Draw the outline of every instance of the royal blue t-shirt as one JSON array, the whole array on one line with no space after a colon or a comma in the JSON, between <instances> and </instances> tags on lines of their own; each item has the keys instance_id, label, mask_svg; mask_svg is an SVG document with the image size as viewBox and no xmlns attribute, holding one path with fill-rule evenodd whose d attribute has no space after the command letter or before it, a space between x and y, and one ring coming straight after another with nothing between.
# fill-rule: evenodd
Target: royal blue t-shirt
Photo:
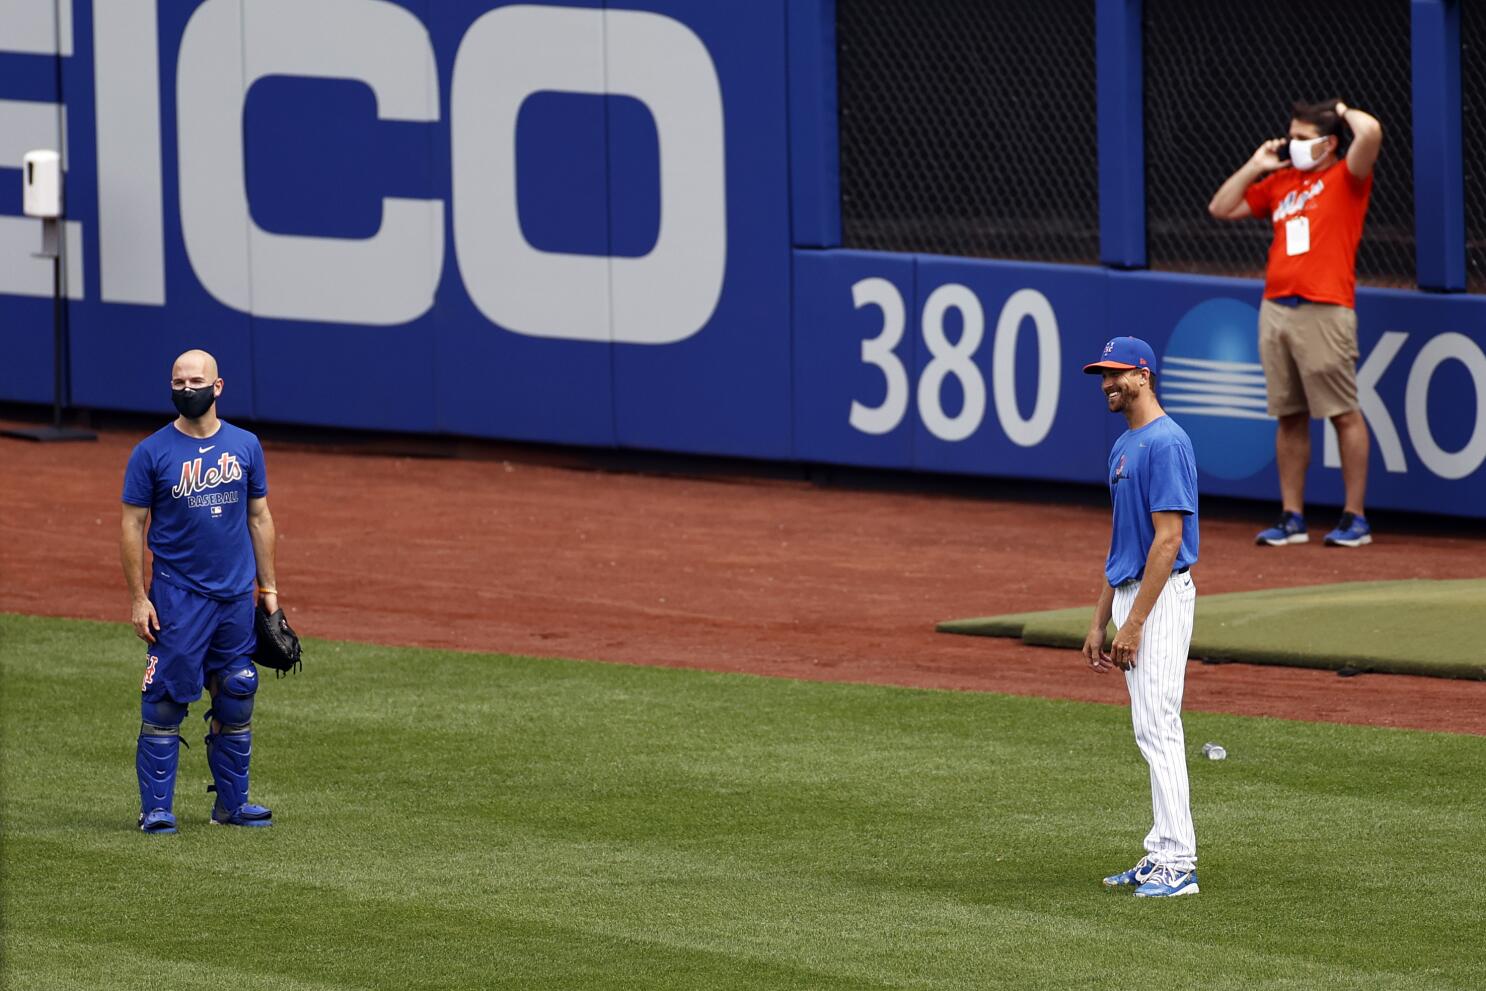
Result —
<instances>
[{"instance_id":1,"label":"royal blue t-shirt","mask_svg":"<svg viewBox=\"0 0 1486 991\"><path fill-rule=\"evenodd\" d=\"M1155 532L1152 512L1173 511L1184 513L1181 545L1172 570L1190 566L1198 560L1199 531L1197 514L1198 502L1195 457L1189 435L1168 416L1164 415L1140 428L1124 432L1112 447L1109 464L1109 481L1113 506L1112 536L1105 574L1111 587L1142 576Z\"/></svg>"},{"instance_id":2,"label":"royal blue t-shirt","mask_svg":"<svg viewBox=\"0 0 1486 991\"><path fill-rule=\"evenodd\" d=\"M256 578L256 564L247 523L247 500L266 496L268 492L261 444L255 435L221 420L218 432L204 439L187 436L171 423L136 445L128 461L122 495L123 503L150 508L149 545L154 555L154 575L157 579L218 599L233 599L252 592Z\"/></svg>"}]
</instances>

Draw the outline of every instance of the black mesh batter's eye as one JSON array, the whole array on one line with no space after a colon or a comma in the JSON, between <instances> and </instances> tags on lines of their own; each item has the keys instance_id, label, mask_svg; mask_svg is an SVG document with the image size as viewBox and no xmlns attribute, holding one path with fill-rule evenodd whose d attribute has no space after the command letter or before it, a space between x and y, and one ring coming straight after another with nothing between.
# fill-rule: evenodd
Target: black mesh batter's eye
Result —
<instances>
[{"instance_id":1,"label":"black mesh batter's eye","mask_svg":"<svg viewBox=\"0 0 1486 991\"><path fill-rule=\"evenodd\" d=\"M1486 111L1486 3L1462 4L1460 10L1462 55L1460 67L1463 119L1472 123L1462 129L1461 138L1463 157L1466 238L1467 248L1466 258L1468 289L1476 293L1486 292L1486 129L1478 125Z\"/></svg>"},{"instance_id":2,"label":"black mesh batter's eye","mask_svg":"<svg viewBox=\"0 0 1486 991\"><path fill-rule=\"evenodd\" d=\"M1377 167L1364 232L1355 262L1359 283L1398 287L1416 286L1415 258L1410 3L1359 3L1354 0L1247 0L1241 17L1224 19L1222 30L1213 29L1213 5L1182 0L1144 0L1143 30L1147 243L1151 269L1263 279L1273 229L1262 222L1224 223L1212 220L1205 209L1215 190L1275 131L1277 115L1283 115L1286 135L1295 100L1318 101L1336 96L1380 119L1386 136ZM1473 135L1486 149L1486 128L1465 128L1467 146ZM1472 16L1486 23L1486 11L1462 10L1463 35ZM1471 61L1461 58L1461 76L1471 73ZM1477 58L1475 71L1486 74L1486 59Z\"/></svg>"},{"instance_id":3,"label":"black mesh batter's eye","mask_svg":"<svg viewBox=\"0 0 1486 991\"><path fill-rule=\"evenodd\" d=\"M837 0L837 21L842 225L845 246L864 249L1097 264L1099 249L1094 0Z\"/></svg>"}]
</instances>

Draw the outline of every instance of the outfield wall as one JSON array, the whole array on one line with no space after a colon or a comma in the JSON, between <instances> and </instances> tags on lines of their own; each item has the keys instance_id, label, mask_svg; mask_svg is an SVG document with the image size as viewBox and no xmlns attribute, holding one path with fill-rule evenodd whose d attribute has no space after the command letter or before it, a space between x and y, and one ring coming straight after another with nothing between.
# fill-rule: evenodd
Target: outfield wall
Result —
<instances>
[{"instance_id":1,"label":"outfield wall","mask_svg":"<svg viewBox=\"0 0 1486 991\"><path fill-rule=\"evenodd\" d=\"M64 1L60 44L44 6L0 2L0 400L46 403L52 385L50 268L32 257L40 225L20 214L19 154L56 143L58 103L66 119L71 404L87 408L165 413L168 358L190 345L215 351L227 382L223 415L279 422L1095 482L1119 423L1078 368L1114 333L1144 335L1163 358L1165 402L1195 439L1206 493L1274 498L1273 424L1263 416L1254 329L1259 283L1128 270L1143 261L1138 38L1134 0L1098 0L1101 266L1051 265L841 249L832 3L827 0L717 0L501 5L485 0L205 0ZM1374 436L1372 506L1486 516L1486 296L1367 288L1359 293L1360 389ZM1459 113L1458 59L1420 57L1449 44L1452 4L1415 0L1415 161L1438 164ZM1463 289L1457 137L1455 168L1416 169L1419 284ZM1340 478L1329 430L1316 426L1312 500L1340 502Z\"/></svg>"}]
</instances>

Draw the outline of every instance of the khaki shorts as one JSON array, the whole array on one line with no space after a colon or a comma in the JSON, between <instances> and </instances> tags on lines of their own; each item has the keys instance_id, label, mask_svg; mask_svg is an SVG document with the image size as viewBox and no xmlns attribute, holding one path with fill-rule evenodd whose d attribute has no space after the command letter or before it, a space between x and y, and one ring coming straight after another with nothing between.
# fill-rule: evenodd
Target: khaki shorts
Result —
<instances>
[{"instance_id":1,"label":"khaki shorts","mask_svg":"<svg viewBox=\"0 0 1486 991\"><path fill-rule=\"evenodd\" d=\"M1356 311L1344 306L1303 302L1293 307L1266 300L1261 304L1259 320L1259 353L1265 375L1268 414L1281 417L1309 411L1311 418L1329 418L1358 409L1356 371L1358 355Z\"/></svg>"}]
</instances>

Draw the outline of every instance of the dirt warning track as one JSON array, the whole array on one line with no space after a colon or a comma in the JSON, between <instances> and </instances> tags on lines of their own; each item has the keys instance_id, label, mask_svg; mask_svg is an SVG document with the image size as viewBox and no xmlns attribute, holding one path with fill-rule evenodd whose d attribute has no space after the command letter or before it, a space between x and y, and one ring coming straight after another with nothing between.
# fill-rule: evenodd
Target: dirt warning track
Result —
<instances>
[{"instance_id":1,"label":"dirt warning track","mask_svg":"<svg viewBox=\"0 0 1486 991\"><path fill-rule=\"evenodd\" d=\"M1001 692L1124 704L1122 680L1090 674L1076 653L932 632L944 618L1092 604L1108 532L1107 511L1098 506L823 488L806 483L741 477L677 478L580 469L523 462L369 455L266 442L271 504L280 533L279 576L283 602L301 633L334 639L701 668L788 677ZM40 445L0 439L0 611L124 621L129 609L117 559L119 492L128 452L145 431L106 431L98 444ZM1329 672L1192 663L1187 676L1186 709L1486 734L1486 683L1381 675L1341 678ZM1439 534L1382 535L1360 550L1254 547L1251 534L1263 520L1203 520L1202 558L1194 572L1200 593L1383 578L1460 578L1486 575L1486 539ZM119 659L99 659L119 674L122 692L137 679L132 642L121 640Z\"/></svg>"}]
</instances>

